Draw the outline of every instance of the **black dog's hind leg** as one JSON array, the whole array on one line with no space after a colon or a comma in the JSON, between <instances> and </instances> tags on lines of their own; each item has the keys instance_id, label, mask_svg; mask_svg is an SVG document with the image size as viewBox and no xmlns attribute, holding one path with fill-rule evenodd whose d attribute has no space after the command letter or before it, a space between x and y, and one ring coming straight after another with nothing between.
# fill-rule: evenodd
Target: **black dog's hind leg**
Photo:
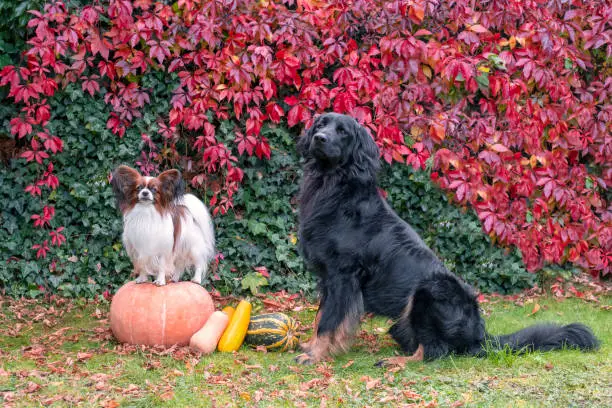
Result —
<instances>
[{"instance_id":1,"label":"black dog's hind leg","mask_svg":"<svg viewBox=\"0 0 612 408\"><path fill-rule=\"evenodd\" d=\"M470 289L455 277L449 274L441 274L421 283L420 287L414 294L409 316L405 312L400 318L392 330L391 334L405 352L415 354L409 357L396 357L385 361L391 364L395 363L401 365L406 361L423 360L431 360L446 356L451 353L468 354L479 345L484 337L484 324L480 315L475 296Z\"/></svg>"},{"instance_id":2,"label":"black dog's hind leg","mask_svg":"<svg viewBox=\"0 0 612 408\"><path fill-rule=\"evenodd\" d=\"M424 347L418 343L412 324L410 315L413 307L413 298L410 296L402 314L389 330L389 333L400 346L403 352L410 355L408 356L393 357L384 359L375 364L379 366L402 366L409 361L422 361L424 358Z\"/></svg>"},{"instance_id":3,"label":"black dog's hind leg","mask_svg":"<svg viewBox=\"0 0 612 408\"><path fill-rule=\"evenodd\" d=\"M397 321L389 328L389 333L400 346L403 352L407 354L411 354L415 352L418 346L416 339L414 330L411 319L411 315L414 305L414 296L410 296L406 299L406 303Z\"/></svg>"},{"instance_id":4,"label":"black dog's hind leg","mask_svg":"<svg viewBox=\"0 0 612 408\"><path fill-rule=\"evenodd\" d=\"M311 364L322 360L331 354L336 354L347 351L350 346L353 335L359 324L363 311L363 298L359 282L354 274L329 276L321 290L322 298L318 314L319 321L315 323L315 332L307 344L307 351L295 358L300 364Z\"/></svg>"},{"instance_id":5,"label":"black dog's hind leg","mask_svg":"<svg viewBox=\"0 0 612 408\"><path fill-rule=\"evenodd\" d=\"M408 318L401 318L394 324L393 324L389 330L389 333L392 337L400 346L403 352L407 354L413 354L416 350L418 348L418 344L416 340L414 331L412 327L411 323Z\"/></svg>"}]
</instances>

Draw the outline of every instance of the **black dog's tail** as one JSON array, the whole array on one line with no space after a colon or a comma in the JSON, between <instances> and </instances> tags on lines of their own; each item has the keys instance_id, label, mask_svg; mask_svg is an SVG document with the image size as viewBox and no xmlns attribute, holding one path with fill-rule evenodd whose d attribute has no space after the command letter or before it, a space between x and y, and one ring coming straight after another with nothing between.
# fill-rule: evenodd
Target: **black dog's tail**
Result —
<instances>
[{"instance_id":1,"label":"black dog's tail","mask_svg":"<svg viewBox=\"0 0 612 408\"><path fill-rule=\"evenodd\" d=\"M507 348L514 352L526 352L536 350L544 351L557 350L565 348L570 348L579 349L584 351L597 349L599 346L599 340L595 337L590 328L583 324L579 323L573 323L563 326L552 324L544 324L531 326L511 334L498 336L488 335L482 345L486 351L487 346L497 350L501 350Z\"/></svg>"}]
</instances>

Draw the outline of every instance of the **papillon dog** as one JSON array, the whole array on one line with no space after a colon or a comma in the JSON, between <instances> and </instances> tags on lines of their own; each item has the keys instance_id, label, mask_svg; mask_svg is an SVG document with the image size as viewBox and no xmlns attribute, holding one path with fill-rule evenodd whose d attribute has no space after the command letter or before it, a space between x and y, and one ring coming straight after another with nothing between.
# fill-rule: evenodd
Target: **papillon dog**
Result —
<instances>
[{"instance_id":1,"label":"papillon dog","mask_svg":"<svg viewBox=\"0 0 612 408\"><path fill-rule=\"evenodd\" d=\"M112 174L111 182L118 206L123 215L123 244L133 265L137 283L147 282L149 275L157 276L154 283L159 286L165 285L167 279L177 282L186 268L196 268L192 280L201 285L202 278L206 276L209 263L215 255L215 240L212 220L205 205L193 195L184 193L185 186L181 174L178 170L168 170L155 177L142 176L134 169L127 166L119 166Z\"/></svg>"}]
</instances>

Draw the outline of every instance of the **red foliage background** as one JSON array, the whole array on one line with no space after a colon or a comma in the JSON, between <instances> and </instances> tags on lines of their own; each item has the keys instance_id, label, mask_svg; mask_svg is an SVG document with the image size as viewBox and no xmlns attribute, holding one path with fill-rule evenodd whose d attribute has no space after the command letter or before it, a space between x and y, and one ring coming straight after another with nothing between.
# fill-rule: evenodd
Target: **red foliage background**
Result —
<instances>
[{"instance_id":1,"label":"red foliage background","mask_svg":"<svg viewBox=\"0 0 612 408\"><path fill-rule=\"evenodd\" d=\"M599 0L457 0L345 1L293 0L178 0L171 5L145 0L111 0L69 12L60 0L47 5L42 13L31 10L33 34L23 67L6 66L0 74L0 86L10 86L10 97L24 108L11 122L11 133L30 142L22 157L26 164L39 167L39 177L26 188L27 194L44 197L60 183L54 174L53 155L63 149L61 135L50 135L45 128L51 114L47 98L74 81L93 96L105 88L105 100L113 109L106 126L120 136L149 101L148 91L139 84L140 75L152 69L176 74L181 82L174 92L168 117L159 122L159 131L170 151L178 138L185 138L199 154L193 185L211 189L214 212L227 212L244 173L237 166L237 154L270 158L270 146L259 130L267 122L309 126L314 114L328 110L352 114L371 130L387 162L400 162L422 169L433 154L432 178L461 205L474 207L487 233L501 245L517 245L529 270L537 270L547 263L573 262L599 276L612 271L612 208L607 201L612 183L611 82L609 61L612 54L611 5ZM218 142L214 134L219 121L230 118L236 121L234 146ZM36 227L49 229L55 208L47 205L42 214L31 215ZM63 244L62 227L50 230L51 246ZM50 247L47 240L33 246L39 256L45 256Z\"/></svg>"}]
</instances>

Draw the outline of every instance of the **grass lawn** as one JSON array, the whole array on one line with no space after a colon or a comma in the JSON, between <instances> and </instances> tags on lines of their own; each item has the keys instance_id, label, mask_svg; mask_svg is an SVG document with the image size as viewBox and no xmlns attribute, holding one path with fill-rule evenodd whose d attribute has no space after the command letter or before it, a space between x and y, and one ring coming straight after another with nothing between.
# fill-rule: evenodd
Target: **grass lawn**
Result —
<instances>
[{"instance_id":1,"label":"grass lawn","mask_svg":"<svg viewBox=\"0 0 612 408\"><path fill-rule=\"evenodd\" d=\"M612 406L612 341L611 297L601 296L598 303L575 299L530 298L522 304L497 298L483 304L488 330L495 334L510 332L536 322L551 321L565 323L579 321L590 325L603 344L599 351L588 353L569 350L520 356L499 352L482 359L455 356L429 363L411 363L402 369L374 367L376 362L397 352L396 346L385 332L390 323L383 318L365 319L359 336L351 352L332 361L305 367L294 364L295 353L264 353L242 348L236 354L222 353L202 356L182 347L168 350L120 345L113 340L107 317L108 304L58 299L47 301L17 301L0 297L0 400L6 406L152 406L201 407L220 406L328 406L473 406L494 407L549 406L553 407ZM310 304L300 304L287 312L309 329L316 311ZM260 313L262 304L255 301L255 305Z\"/></svg>"}]
</instances>

